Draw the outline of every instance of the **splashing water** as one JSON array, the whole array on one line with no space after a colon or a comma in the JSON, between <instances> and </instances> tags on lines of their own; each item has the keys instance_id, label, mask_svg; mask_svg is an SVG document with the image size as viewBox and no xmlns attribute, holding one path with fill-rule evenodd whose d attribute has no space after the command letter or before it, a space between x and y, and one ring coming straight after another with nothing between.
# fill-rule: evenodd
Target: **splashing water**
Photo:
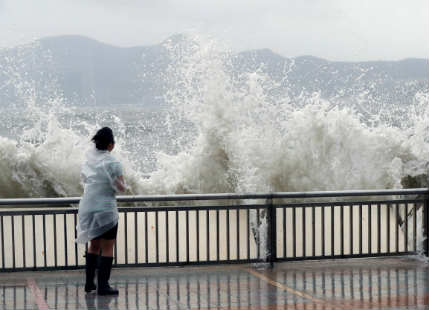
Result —
<instances>
[{"instance_id":1,"label":"splashing water","mask_svg":"<svg viewBox=\"0 0 429 310\"><path fill-rule=\"evenodd\" d=\"M135 118L128 122L118 111L96 110L89 112L68 106L53 78L44 86L27 79L23 63L30 50L40 52L38 46L26 47L16 61L10 61L6 69L10 83L24 103L24 108L15 107L14 112L4 114L3 118L20 117L18 129L12 123L8 128L14 131L14 139L2 137L3 174L0 192L4 195L33 196L78 195L81 189L78 180L80 164L89 145L88 140L97 127L107 123L114 128L119 142L115 153L126 165L133 192L141 194L227 192L249 192L400 188L402 176L424 174L429 156L428 119L428 93L415 94L415 104L409 107L405 118L402 109L393 124L379 121L379 114L369 117L354 109L322 98L316 93L291 98L288 93L275 92L279 84L260 71L240 75L233 71L234 55L215 41L196 37L189 37L178 42L166 41L164 46L171 56L172 61L165 75L169 88L165 95L168 109L167 116L161 123L159 117L151 119L146 111L131 111ZM10 179L22 185L22 190L10 192ZM143 152L131 146L138 145L145 150L151 147L150 152ZM285 81L291 68L285 68ZM44 63L49 63L49 52ZM150 171L150 178L143 177Z\"/></svg>"},{"instance_id":2,"label":"splashing water","mask_svg":"<svg viewBox=\"0 0 429 310\"><path fill-rule=\"evenodd\" d=\"M173 114L183 122L190 122L195 127L195 138L185 145L181 145L180 152L172 155L160 153L158 157L158 168L145 183L143 188L149 192L176 193L276 191L291 191L400 188L402 176L424 174L429 156L427 122L428 94L416 94L416 104L408 111L407 122L395 126L385 123L373 122L349 107L342 107L323 99L317 94L312 94L290 101L287 96L277 100L268 93L278 85L265 75L257 72L237 77L229 71L233 55L217 49L217 44L212 41L208 43L193 39L186 46L172 46L171 51L174 61L169 73L173 85L167 95ZM403 118L402 110L398 118Z\"/></svg>"}]
</instances>

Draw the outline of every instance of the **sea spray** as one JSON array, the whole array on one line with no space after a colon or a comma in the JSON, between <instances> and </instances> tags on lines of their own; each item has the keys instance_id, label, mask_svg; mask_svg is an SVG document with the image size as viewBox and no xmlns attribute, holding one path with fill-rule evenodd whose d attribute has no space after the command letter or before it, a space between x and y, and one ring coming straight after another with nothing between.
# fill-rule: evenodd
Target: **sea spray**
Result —
<instances>
[{"instance_id":1,"label":"sea spray","mask_svg":"<svg viewBox=\"0 0 429 310\"><path fill-rule=\"evenodd\" d=\"M415 124L410 124L406 127L378 122L375 127L364 115L349 107L341 107L320 97L315 93L292 101L279 104L267 93L276 85L265 75L256 72L240 76L235 75L228 71L232 53L217 50L217 44L211 42L207 43L197 40L190 40L189 46L174 46L181 51L174 50L170 77L173 81L167 97L174 117L183 119L182 123L190 123L195 130L194 139L181 146L178 154L159 153L157 160L157 168L145 182L145 191L163 193L245 192L254 191L292 191L400 188L402 176L420 174L427 160L427 133L420 129L417 136Z\"/></svg>"},{"instance_id":2,"label":"sea spray","mask_svg":"<svg viewBox=\"0 0 429 310\"><path fill-rule=\"evenodd\" d=\"M108 108L84 109L69 106L56 86L55 77L41 88L48 90L41 92L37 82L29 80L21 63L29 57L28 46L15 63L10 59L8 68L2 68L10 78L7 85L16 89L25 105L22 109L6 109L2 119L20 117L18 124L10 124L12 144L16 145L14 153L23 153L22 158L36 158L29 153L59 153L64 158L73 157L73 166L61 166L75 175L62 181L59 174L57 183L76 182L82 155L90 145L89 139L99 126L106 125L113 127L118 138L115 155L126 162L134 192L144 194L226 192L332 190L351 189L400 188L402 176L424 174L429 156L427 122L428 94L416 93L414 105L408 107L406 115L401 111L402 123L381 122L377 114L369 116L352 107L320 97L320 93L304 94L295 98L284 92L280 98L274 91L279 85L261 70L240 74L232 71L235 55L220 45L217 41L192 36L177 42L166 42L164 47L171 55L170 68L165 74L166 83L169 87L166 93L167 110L165 119L150 118L143 124L146 112L134 111L132 122L126 120L120 113ZM62 195L76 195L78 190L70 184L60 191ZM287 73L294 69L292 63L286 70L282 83L287 83ZM133 152L133 145L144 145L142 151ZM157 141L150 145L143 137ZM149 156L143 150L152 148ZM49 63L49 53L44 62ZM36 46L35 50L40 54L40 48Z\"/></svg>"},{"instance_id":3,"label":"sea spray","mask_svg":"<svg viewBox=\"0 0 429 310\"><path fill-rule=\"evenodd\" d=\"M82 192L82 187L80 181L80 167L84 159L86 150L93 147L90 140L95 131L106 123L115 128L115 132L118 138L115 155L120 159L129 171L128 176L130 184L136 184L141 178L131 162L127 157L128 153L124 148L125 141L120 139L125 135L122 121L114 113L108 115L101 113L89 118L85 117L78 117L75 108L68 105L57 86L55 75L51 72L45 74L44 84L34 78L28 71L26 60L34 58L50 64L49 51L41 56L41 50L39 44L31 44L20 47L17 54L13 57L6 53L6 59L3 63L2 72L6 77L7 90L19 97L21 101L11 101L4 109L1 117L7 137L1 137L0 157L2 172L0 176L0 196L4 198L80 196Z\"/></svg>"}]
</instances>

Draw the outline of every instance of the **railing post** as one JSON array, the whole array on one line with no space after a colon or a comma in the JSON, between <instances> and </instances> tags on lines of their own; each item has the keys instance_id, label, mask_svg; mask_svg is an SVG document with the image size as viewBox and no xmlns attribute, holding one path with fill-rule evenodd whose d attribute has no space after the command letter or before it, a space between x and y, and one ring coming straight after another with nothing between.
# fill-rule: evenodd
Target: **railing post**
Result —
<instances>
[{"instance_id":1,"label":"railing post","mask_svg":"<svg viewBox=\"0 0 429 310\"><path fill-rule=\"evenodd\" d=\"M425 196L423 208L423 234L425 239L424 240L423 251L424 249L424 255L429 258L429 234L428 236L429 230L429 209L428 211L429 205L429 196L427 193Z\"/></svg>"},{"instance_id":2,"label":"railing post","mask_svg":"<svg viewBox=\"0 0 429 310\"><path fill-rule=\"evenodd\" d=\"M267 199L267 207L268 215L267 222L268 238L267 247L268 253L267 260L270 264L271 269L272 268L277 258L277 252L276 221L276 210L273 204L273 198L271 197Z\"/></svg>"}]
</instances>

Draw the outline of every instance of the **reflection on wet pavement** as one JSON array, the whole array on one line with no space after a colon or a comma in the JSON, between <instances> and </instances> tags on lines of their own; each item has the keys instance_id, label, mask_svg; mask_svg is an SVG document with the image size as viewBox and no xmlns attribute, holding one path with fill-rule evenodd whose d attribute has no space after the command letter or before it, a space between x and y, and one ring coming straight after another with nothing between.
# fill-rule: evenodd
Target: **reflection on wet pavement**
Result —
<instances>
[{"instance_id":1,"label":"reflection on wet pavement","mask_svg":"<svg viewBox=\"0 0 429 310\"><path fill-rule=\"evenodd\" d=\"M5 273L0 275L0 309L143 309L232 309L236 310L277 309L416 309L429 309L428 288L429 279L428 272L429 266L413 258L380 258L370 259L277 263L273 269L244 265L205 267L165 268L125 268L113 270L111 284L119 289L120 297L98 296L94 293L85 294L83 271L74 271Z\"/></svg>"}]
</instances>

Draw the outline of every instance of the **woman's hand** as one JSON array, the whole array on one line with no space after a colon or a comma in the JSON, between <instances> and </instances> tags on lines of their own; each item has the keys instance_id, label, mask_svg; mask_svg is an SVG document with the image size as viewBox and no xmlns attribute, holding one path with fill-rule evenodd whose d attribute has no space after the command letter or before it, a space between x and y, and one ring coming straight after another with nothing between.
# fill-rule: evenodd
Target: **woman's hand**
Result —
<instances>
[{"instance_id":1,"label":"woman's hand","mask_svg":"<svg viewBox=\"0 0 429 310\"><path fill-rule=\"evenodd\" d=\"M115 186L117 190L121 192L126 192L124 191L128 188L125 183L123 176L121 176L117 178L115 182Z\"/></svg>"}]
</instances>

